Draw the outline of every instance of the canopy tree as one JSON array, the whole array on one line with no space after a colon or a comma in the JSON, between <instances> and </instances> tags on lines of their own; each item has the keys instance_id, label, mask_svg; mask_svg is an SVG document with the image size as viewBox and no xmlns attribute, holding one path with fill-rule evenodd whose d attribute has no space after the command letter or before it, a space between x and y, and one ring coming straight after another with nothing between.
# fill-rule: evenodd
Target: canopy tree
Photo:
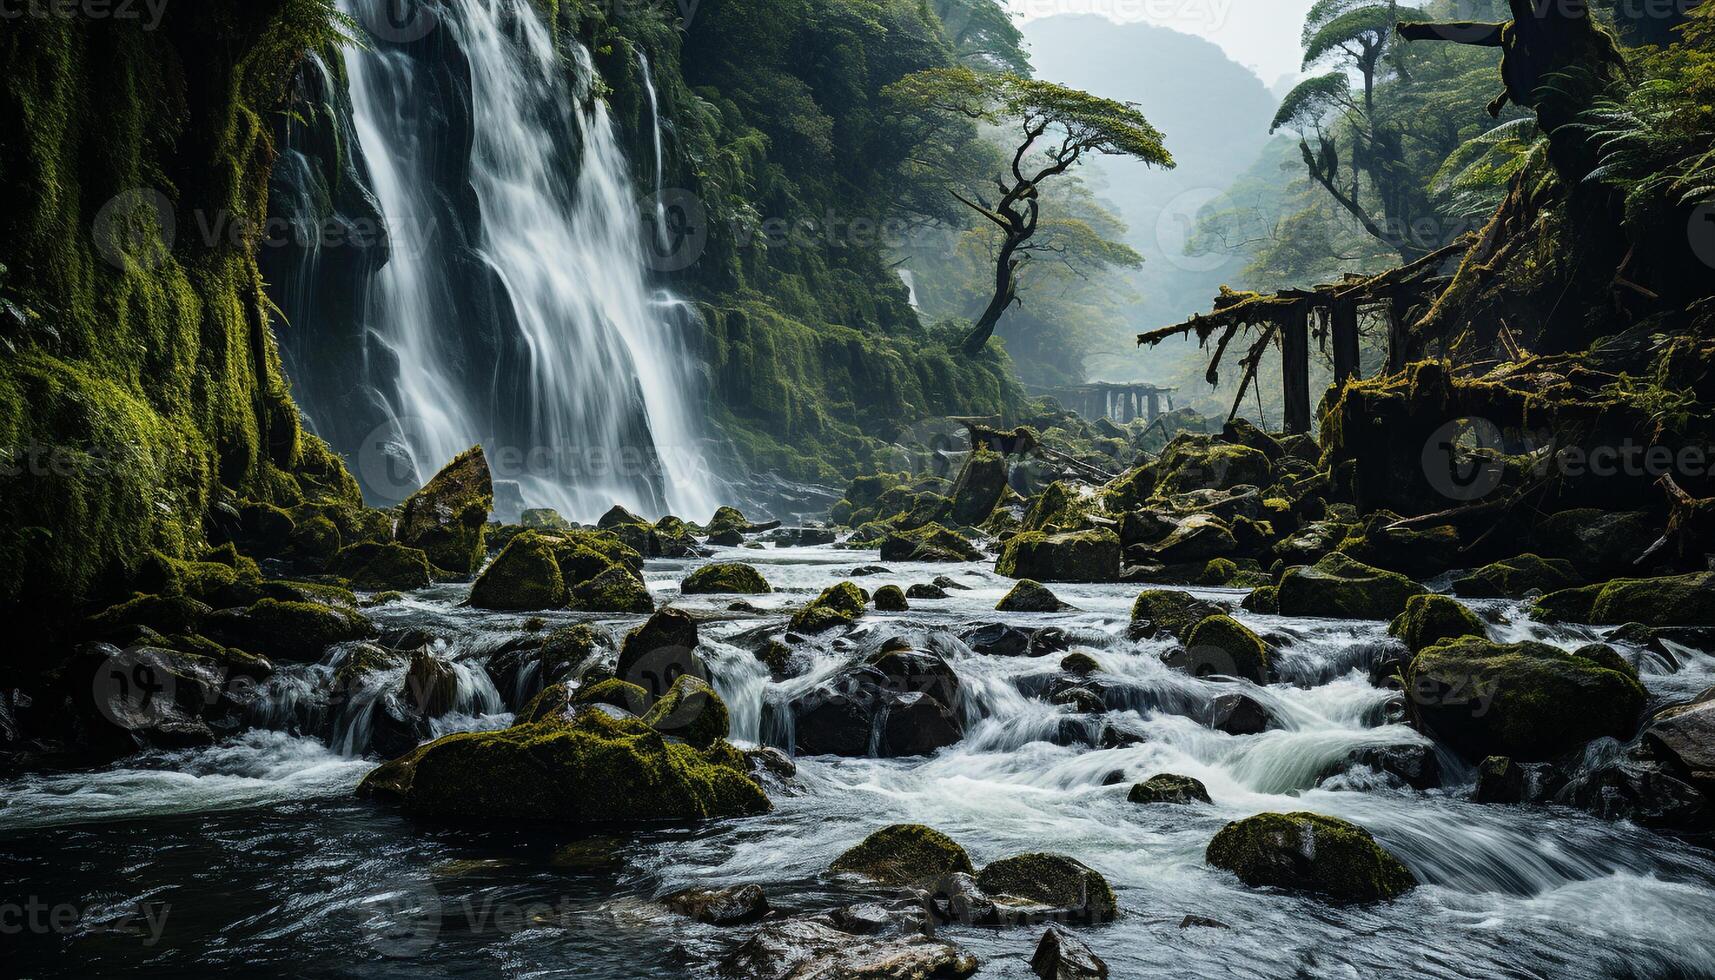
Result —
<instances>
[{"instance_id":1,"label":"canopy tree","mask_svg":"<svg viewBox=\"0 0 1715 980\"><path fill-rule=\"evenodd\" d=\"M902 113L943 129L951 121L1016 128L1018 136L1006 172L994 175L994 197L973 191L952 191L954 198L999 229L992 296L962 344L967 355L981 352L1007 309L1017 301L1018 273L1033 253L1063 248L1044 241L1034 241L1041 217L1041 184L1069 171L1090 155L1125 155L1165 169L1175 165L1162 140L1135 105L1107 99L1058 85L1005 72L980 72L965 66L920 71L890 86L887 94Z\"/></svg>"}]
</instances>

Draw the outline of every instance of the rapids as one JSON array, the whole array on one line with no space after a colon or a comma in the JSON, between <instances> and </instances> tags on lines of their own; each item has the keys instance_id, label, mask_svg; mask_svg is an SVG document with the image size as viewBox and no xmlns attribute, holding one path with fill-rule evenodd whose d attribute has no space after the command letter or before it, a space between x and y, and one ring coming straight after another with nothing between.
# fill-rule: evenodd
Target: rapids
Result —
<instances>
[{"instance_id":1,"label":"rapids","mask_svg":"<svg viewBox=\"0 0 1715 980\"><path fill-rule=\"evenodd\" d=\"M946 657L960 677L967 738L927 759L798 758L798 775L767 816L695 827L580 834L494 826L464 829L420 826L350 793L370 766L362 691L335 707L316 700L344 652L336 647L323 664L287 667L257 693L251 730L211 748L142 754L99 772L24 778L4 787L0 847L18 893L79 910L69 936L22 935L9 959L24 976L133 971L181 974L243 967L254 976L703 977L750 930L703 927L650 902L677 888L758 883L778 909L812 910L855 899L853 886L821 877L832 858L882 824L924 822L960 840L978 864L1028 850L1063 851L1101 871L1117 890L1123 914L1115 924L1076 931L1120 977L1667 977L1715 975L1715 859L1671 838L1560 807L1479 806L1468 801L1472 772L1444 756L1444 788L1418 792L1361 767L1326 776L1357 749L1426 744L1414 730L1389 720L1388 695L1367 683L1367 663L1388 645L1384 624L1237 615L1282 646L1281 681L1268 686L1184 676L1159 663L1165 642L1124 639L1134 585L1056 586L1076 612L1003 615L992 608L1011 585L984 566L891 565L892 573L859 579L867 588L920 583L946 573L969 587L899 614L867 613L850 637L819 643L808 675L776 684L740 643L876 554L822 548L719 549L716 559L752 561L777 588L744 614L726 611L732 597L678 597L677 584L699 561L650 561L645 573L658 601L705 613L703 652L732 714L735 741L792 744L784 702L889 636L904 633ZM1203 847L1227 821L1261 811L1311 810L1356 821L1402 858L1424 885L1394 903L1349 908L1245 886L1204 864ZM439 730L504 725L519 697L496 689L479 664L518 630L524 617L459 607L468 586L440 585L372 611L382 628L420 628L435 634L434 655L459 667L458 704ZM955 634L987 622L1065 628L1104 666L1108 716L1147 738L1126 748L1098 749L1064 735L1069 711L1029 696L1059 661L976 653ZM942 932L983 960L982 977L1024 978L1039 929L953 928ZM1242 738L1207 729L1196 717L1214 695L1242 689L1267 705L1285 727ZM1202 779L1215 802L1209 807L1139 807L1126 802L1128 785L1164 771ZM1709 686L1715 657L1684 649L1675 664L1643 658L1645 685L1662 700ZM1593 633L1531 624L1511 602L1474 603L1501 635L1576 647ZM1186 914L1218 919L1232 928L1179 928ZM589 618L550 612L550 627ZM147 914L165 915L155 942ZM601 618L616 631L637 620Z\"/></svg>"}]
</instances>

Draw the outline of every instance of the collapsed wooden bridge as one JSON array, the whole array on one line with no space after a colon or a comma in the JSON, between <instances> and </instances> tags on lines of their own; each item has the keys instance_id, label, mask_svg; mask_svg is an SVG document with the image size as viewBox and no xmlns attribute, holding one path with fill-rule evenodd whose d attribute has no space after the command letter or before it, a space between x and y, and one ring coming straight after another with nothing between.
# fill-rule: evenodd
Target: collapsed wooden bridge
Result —
<instances>
[{"instance_id":1,"label":"collapsed wooden bridge","mask_svg":"<svg viewBox=\"0 0 1715 980\"><path fill-rule=\"evenodd\" d=\"M1173 411L1173 393L1179 389L1143 383L1092 382L1078 385L1053 387L1031 386L1032 394L1052 396L1067 408L1088 419L1106 418L1120 425L1140 418L1152 423L1163 415L1163 399L1168 412Z\"/></svg>"}]
</instances>

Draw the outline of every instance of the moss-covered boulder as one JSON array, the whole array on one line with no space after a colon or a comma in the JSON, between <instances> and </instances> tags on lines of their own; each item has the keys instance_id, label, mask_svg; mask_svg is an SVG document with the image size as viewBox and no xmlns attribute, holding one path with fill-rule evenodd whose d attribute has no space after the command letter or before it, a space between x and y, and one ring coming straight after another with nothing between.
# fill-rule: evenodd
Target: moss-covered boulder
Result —
<instances>
[{"instance_id":1,"label":"moss-covered boulder","mask_svg":"<svg viewBox=\"0 0 1715 980\"><path fill-rule=\"evenodd\" d=\"M794 614L789 623L789 628L796 632L810 634L820 633L852 624L863 614L867 601L861 589L853 583L841 582L823 591L817 598Z\"/></svg>"},{"instance_id":2,"label":"moss-covered boulder","mask_svg":"<svg viewBox=\"0 0 1715 980\"><path fill-rule=\"evenodd\" d=\"M1158 463L1158 493L1164 496L1202 489L1224 490L1243 485L1265 487L1273 483L1273 466L1266 453L1250 447L1221 441L1209 436L1183 435L1174 439L1164 450Z\"/></svg>"},{"instance_id":3,"label":"moss-covered boulder","mask_svg":"<svg viewBox=\"0 0 1715 980\"><path fill-rule=\"evenodd\" d=\"M999 860L984 867L977 875L977 882L982 891L1002 905L1023 903L1047 909L1069 921L1091 924L1112 921L1118 914L1117 899L1111 887L1101 874L1069 856L1047 853L1031 853Z\"/></svg>"},{"instance_id":4,"label":"moss-covered boulder","mask_svg":"<svg viewBox=\"0 0 1715 980\"><path fill-rule=\"evenodd\" d=\"M1637 623L1652 627L1715 625L1715 573L1705 572L1679 576L1645 579L1617 579L1606 584L1597 596L1591 611L1591 622L1600 625L1617 625Z\"/></svg>"},{"instance_id":5,"label":"moss-covered boulder","mask_svg":"<svg viewBox=\"0 0 1715 980\"><path fill-rule=\"evenodd\" d=\"M1467 607L1452 598L1436 594L1411 596L1403 613L1390 624L1389 634L1401 639L1413 654L1448 640L1469 636L1487 639L1488 629Z\"/></svg>"},{"instance_id":6,"label":"moss-covered boulder","mask_svg":"<svg viewBox=\"0 0 1715 980\"><path fill-rule=\"evenodd\" d=\"M1165 590L1145 590L1134 602L1131 613L1131 632L1136 636L1148 638L1166 635L1183 640L1194 626L1211 616L1219 615L1222 611L1220 607L1183 591Z\"/></svg>"},{"instance_id":7,"label":"moss-covered boulder","mask_svg":"<svg viewBox=\"0 0 1715 980\"><path fill-rule=\"evenodd\" d=\"M1040 532L1026 532L1015 535L1005 543L996 567L998 574L1017 579L1029 579L1041 582L1114 582L1119 576L1121 547L1119 537L1112 531L1103 528L1089 531L1051 535Z\"/></svg>"},{"instance_id":8,"label":"moss-covered boulder","mask_svg":"<svg viewBox=\"0 0 1715 980\"><path fill-rule=\"evenodd\" d=\"M744 544L744 534L751 524L740 511L730 506L722 506L716 510L706 527L709 542L715 545L736 547Z\"/></svg>"},{"instance_id":9,"label":"moss-covered boulder","mask_svg":"<svg viewBox=\"0 0 1715 980\"><path fill-rule=\"evenodd\" d=\"M703 566L685 578L681 584L681 592L685 594L764 594L772 592L771 586L754 566L738 562L721 562Z\"/></svg>"},{"instance_id":10,"label":"moss-covered boulder","mask_svg":"<svg viewBox=\"0 0 1715 980\"><path fill-rule=\"evenodd\" d=\"M1230 524L1215 515L1204 513L1196 513L1177 520L1172 530L1160 540L1141 549L1149 560L1171 565L1203 562L1238 553L1239 546Z\"/></svg>"},{"instance_id":11,"label":"moss-covered boulder","mask_svg":"<svg viewBox=\"0 0 1715 980\"><path fill-rule=\"evenodd\" d=\"M1594 605L1606 583L1559 590L1540 597L1531 604L1530 613L1533 618L1546 622L1592 623Z\"/></svg>"},{"instance_id":12,"label":"moss-covered boulder","mask_svg":"<svg viewBox=\"0 0 1715 980\"><path fill-rule=\"evenodd\" d=\"M879 589L874 593L873 602L875 609L882 612L902 612L909 611L909 602L905 593L898 585L889 585Z\"/></svg>"},{"instance_id":13,"label":"moss-covered boulder","mask_svg":"<svg viewBox=\"0 0 1715 980\"><path fill-rule=\"evenodd\" d=\"M92 635L111 636L126 627L145 627L162 634L194 634L200 630L204 621L213 611L209 605L186 595L140 595L106 609L89 619L87 626Z\"/></svg>"},{"instance_id":14,"label":"moss-covered boulder","mask_svg":"<svg viewBox=\"0 0 1715 980\"><path fill-rule=\"evenodd\" d=\"M985 448L978 448L969 455L949 496L948 517L957 526L976 526L986 521L1000 504L1008 488L1008 468L1005 456Z\"/></svg>"},{"instance_id":15,"label":"moss-covered boulder","mask_svg":"<svg viewBox=\"0 0 1715 980\"><path fill-rule=\"evenodd\" d=\"M1504 645L1471 636L1427 648L1412 660L1405 675L1408 708L1416 725L1474 760L1500 754L1522 761L1544 761L1606 735L1624 741L1632 735L1645 702L1645 693L1635 677L1610 663L1600 663L1541 643L1527 642Z\"/></svg>"},{"instance_id":16,"label":"moss-covered boulder","mask_svg":"<svg viewBox=\"0 0 1715 980\"><path fill-rule=\"evenodd\" d=\"M1336 546L1336 551L1365 564L1419 578L1426 578L1445 571L1459 564L1462 542L1455 529L1446 525L1424 528L1398 527L1399 516L1388 512L1370 514Z\"/></svg>"},{"instance_id":17,"label":"moss-covered boulder","mask_svg":"<svg viewBox=\"0 0 1715 980\"><path fill-rule=\"evenodd\" d=\"M1107 512L1114 514L1124 514L1142 507L1154 495L1157 481L1157 472L1153 461L1133 467L1102 487L1102 498Z\"/></svg>"},{"instance_id":18,"label":"moss-covered boulder","mask_svg":"<svg viewBox=\"0 0 1715 980\"><path fill-rule=\"evenodd\" d=\"M1183 640L1188 662L1186 668L1196 676L1220 675L1246 678L1260 684L1267 684L1270 667L1270 653L1264 641L1247 627L1227 615L1214 615L1199 622Z\"/></svg>"},{"instance_id":19,"label":"moss-covered boulder","mask_svg":"<svg viewBox=\"0 0 1715 980\"><path fill-rule=\"evenodd\" d=\"M423 588L433 583L430 560L424 551L391 541L383 543L367 542L352 545L341 550L333 562L335 572L350 582L352 588L367 591L406 590Z\"/></svg>"},{"instance_id":20,"label":"moss-covered boulder","mask_svg":"<svg viewBox=\"0 0 1715 980\"><path fill-rule=\"evenodd\" d=\"M1522 598L1533 592L1551 593L1574 586L1578 580L1578 573L1570 561L1563 559L1546 559L1533 554L1525 554L1484 566L1469 574L1455 579L1452 586L1454 593L1462 597L1481 598Z\"/></svg>"},{"instance_id":21,"label":"moss-covered boulder","mask_svg":"<svg viewBox=\"0 0 1715 980\"><path fill-rule=\"evenodd\" d=\"M997 611L1028 613L1045 613L1058 612L1070 609L1069 605L1063 602L1048 588L1037 582L1026 579L1018 582L996 606Z\"/></svg>"},{"instance_id":22,"label":"moss-covered boulder","mask_svg":"<svg viewBox=\"0 0 1715 980\"><path fill-rule=\"evenodd\" d=\"M1192 777L1164 773L1132 786L1128 794L1129 802L1142 805L1208 803L1212 802L1204 784Z\"/></svg>"},{"instance_id":23,"label":"moss-covered boulder","mask_svg":"<svg viewBox=\"0 0 1715 980\"><path fill-rule=\"evenodd\" d=\"M872 833L859 844L840 855L831 866L832 872L862 876L885 885L907 885L955 873L972 873L974 868L965 850L950 838L926 826L910 824L885 827Z\"/></svg>"},{"instance_id":24,"label":"moss-covered boulder","mask_svg":"<svg viewBox=\"0 0 1715 980\"><path fill-rule=\"evenodd\" d=\"M1278 598L1280 614L1287 616L1390 621L1402 613L1410 596L1425 594L1428 590L1404 575L1368 566L1342 554L1330 554L1313 566L1290 569L1280 581Z\"/></svg>"},{"instance_id":25,"label":"moss-covered boulder","mask_svg":"<svg viewBox=\"0 0 1715 980\"><path fill-rule=\"evenodd\" d=\"M357 611L310 603L263 599L246 608L221 610L206 618L204 633L225 645L278 660L312 662L319 660L330 645L369 638L377 633L374 624Z\"/></svg>"},{"instance_id":26,"label":"moss-covered boulder","mask_svg":"<svg viewBox=\"0 0 1715 980\"><path fill-rule=\"evenodd\" d=\"M569 589L566 607L574 611L618 613L649 613L655 609L654 600L648 589L635 573L621 566L613 566L596 576Z\"/></svg>"},{"instance_id":27,"label":"moss-covered boulder","mask_svg":"<svg viewBox=\"0 0 1715 980\"><path fill-rule=\"evenodd\" d=\"M949 563L981 560L983 554L970 542L960 535L935 522L916 529L889 533L881 544L880 555L882 561L907 561Z\"/></svg>"},{"instance_id":28,"label":"moss-covered boulder","mask_svg":"<svg viewBox=\"0 0 1715 980\"><path fill-rule=\"evenodd\" d=\"M498 822L568 826L592 824L628 825L668 821L678 822L756 815L771 809L765 793L719 745L707 752L670 739L636 719L617 718L591 708L569 719L557 714L500 731L454 734L427 744L369 773L357 789L361 796L400 802L409 815L432 820L492 825Z\"/></svg>"},{"instance_id":29,"label":"moss-covered boulder","mask_svg":"<svg viewBox=\"0 0 1715 980\"><path fill-rule=\"evenodd\" d=\"M1212 840L1205 853L1210 865L1232 872L1250 887L1273 887L1316 894L1336 901L1352 903L1391 900L1417 886L1416 878L1400 860L1376 843L1368 831L1346 821L1310 812L1262 814L1227 824Z\"/></svg>"},{"instance_id":30,"label":"moss-covered boulder","mask_svg":"<svg viewBox=\"0 0 1715 980\"><path fill-rule=\"evenodd\" d=\"M1248 612L1263 615L1277 615L1279 611L1279 590L1277 586L1270 585L1256 588L1249 593L1241 602L1241 608Z\"/></svg>"},{"instance_id":31,"label":"moss-covered boulder","mask_svg":"<svg viewBox=\"0 0 1715 980\"><path fill-rule=\"evenodd\" d=\"M1086 677L1102 671L1102 666L1095 658L1086 653L1080 652L1073 652L1062 658L1059 667L1062 672L1080 677Z\"/></svg>"},{"instance_id":32,"label":"moss-covered boulder","mask_svg":"<svg viewBox=\"0 0 1715 980\"><path fill-rule=\"evenodd\" d=\"M1570 560L1586 577L1613 574L1627 569L1660 534L1661 527L1644 512L1620 512L1583 508L1554 513L1536 523L1529 531L1535 553L1544 557Z\"/></svg>"},{"instance_id":33,"label":"moss-covered boulder","mask_svg":"<svg viewBox=\"0 0 1715 980\"><path fill-rule=\"evenodd\" d=\"M729 713L723 699L704 679L688 674L678 677L643 717L645 723L664 734L678 738L695 747L705 749L726 738L730 731Z\"/></svg>"},{"instance_id":34,"label":"moss-covered boulder","mask_svg":"<svg viewBox=\"0 0 1715 980\"><path fill-rule=\"evenodd\" d=\"M493 490L490 472L481 447L473 447L453 460L402 506L396 532L397 540L404 545L423 551L434 566L462 575L473 574L485 558L484 533L493 502Z\"/></svg>"},{"instance_id":35,"label":"moss-covered boulder","mask_svg":"<svg viewBox=\"0 0 1715 980\"><path fill-rule=\"evenodd\" d=\"M668 608L655 613L645 623L626 634L617 663L617 675L622 678L634 678L646 669L646 662L666 659L678 661L682 669L685 660L700 644L700 633L696 620L683 610ZM669 684L670 678L661 682Z\"/></svg>"},{"instance_id":36,"label":"moss-covered boulder","mask_svg":"<svg viewBox=\"0 0 1715 980\"><path fill-rule=\"evenodd\" d=\"M608 678L579 689L570 696L569 702L575 706L603 704L624 709L641 717L649 711L650 694L638 685L615 678Z\"/></svg>"},{"instance_id":37,"label":"moss-covered boulder","mask_svg":"<svg viewBox=\"0 0 1715 980\"><path fill-rule=\"evenodd\" d=\"M289 538L289 551L294 557L311 562L324 562L336 556L342 547L342 537L338 527L331 519L321 514L309 514L297 521Z\"/></svg>"},{"instance_id":38,"label":"moss-covered boulder","mask_svg":"<svg viewBox=\"0 0 1715 980\"><path fill-rule=\"evenodd\" d=\"M1100 509L1101 501L1096 497L1086 495L1077 485L1056 481L1032 499L1023 519L1023 527L1025 531L1066 532L1082 530L1087 526L1085 518L1091 513Z\"/></svg>"},{"instance_id":39,"label":"moss-covered boulder","mask_svg":"<svg viewBox=\"0 0 1715 980\"><path fill-rule=\"evenodd\" d=\"M558 608L566 604L567 592L559 564L549 540L537 532L527 531L514 537L501 552L483 571L471 589L470 604L477 608L520 611Z\"/></svg>"}]
</instances>

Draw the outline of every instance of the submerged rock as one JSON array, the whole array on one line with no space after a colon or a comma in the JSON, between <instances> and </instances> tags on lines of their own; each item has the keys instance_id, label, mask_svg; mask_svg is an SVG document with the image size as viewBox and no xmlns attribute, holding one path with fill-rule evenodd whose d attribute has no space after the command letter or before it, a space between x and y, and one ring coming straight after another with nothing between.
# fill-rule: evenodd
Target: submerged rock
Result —
<instances>
[{"instance_id":1,"label":"submerged rock","mask_svg":"<svg viewBox=\"0 0 1715 980\"><path fill-rule=\"evenodd\" d=\"M1525 762L1548 759L1605 736L1626 740L1633 733L1646 696L1634 675L1535 641L1504 645L1469 636L1426 649L1413 660L1405 676L1409 709L1418 727L1443 740L1471 759L1503 754Z\"/></svg>"},{"instance_id":2,"label":"submerged rock","mask_svg":"<svg viewBox=\"0 0 1715 980\"><path fill-rule=\"evenodd\" d=\"M1280 581L1278 597L1279 614L1287 616L1390 621L1401 614L1411 596L1424 594L1429 591L1403 575L1368 566L1341 554L1331 554L1313 566L1290 569Z\"/></svg>"},{"instance_id":3,"label":"submerged rock","mask_svg":"<svg viewBox=\"0 0 1715 980\"><path fill-rule=\"evenodd\" d=\"M685 594L765 594L773 591L768 582L754 566L738 562L722 562L703 566L685 578L681 584L681 592Z\"/></svg>"},{"instance_id":4,"label":"submerged rock","mask_svg":"<svg viewBox=\"0 0 1715 980\"><path fill-rule=\"evenodd\" d=\"M704 752L669 740L637 719L615 718L591 707L568 719L554 712L537 721L498 731L461 733L440 738L372 771L357 788L360 796L399 802L413 816L449 822L573 825L596 823L631 824L755 815L769 811L770 804L759 786L720 752Z\"/></svg>"},{"instance_id":5,"label":"submerged rock","mask_svg":"<svg viewBox=\"0 0 1715 980\"><path fill-rule=\"evenodd\" d=\"M474 574L485 556L484 537L489 514L493 506L493 488L488 464L480 447L474 447L453 460L402 506L396 536L401 544L424 551L433 565L461 575Z\"/></svg>"},{"instance_id":6,"label":"submerged rock","mask_svg":"<svg viewBox=\"0 0 1715 980\"><path fill-rule=\"evenodd\" d=\"M1212 866L1233 872L1250 887L1274 887L1317 894L1341 902L1366 902L1393 899L1417 886L1417 880L1399 859L1378 845L1366 830L1344 820L1306 812L1266 813L1227 824L1208 845L1205 858Z\"/></svg>"},{"instance_id":7,"label":"submerged rock","mask_svg":"<svg viewBox=\"0 0 1715 980\"><path fill-rule=\"evenodd\" d=\"M954 872L972 872L974 868L965 850L949 837L924 825L904 824L885 827L872 833L861 842L835 859L830 868L833 872L858 875L886 885L906 885L938 878Z\"/></svg>"},{"instance_id":8,"label":"submerged rock","mask_svg":"<svg viewBox=\"0 0 1715 980\"><path fill-rule=\"evenodd\" d=\"M689 889L664 896L660 901L673 911L708 925L731 926L750 924L766 917L771 910L761 886L752 884L730 888L708 889Z\"/></svg>"},{"instance_id":9,"label":"submerged rock","mask_svg":"<svg viewBox=\"0 0 1715 980\"><path fill-rule=\"evenodd\" d=\"M1031 969L1041 980L1108 980L1108 967L1088 946L1057 927L1050 927L1041 938L1030 960Z\"/></svg>"},{"instance_id":10,"label":"submerged rock","mask_svg":"<svg viewBox=\"0 0 1715 980\"><path fill-rule=\"evenodd\" d=\"M1128 795L1128 801L1135 804L1188 804L1197 802L1208 803L1212 802L1205 785L1191 777L1163 773L1134 785Z\"/></svg>"}]
</instances>

